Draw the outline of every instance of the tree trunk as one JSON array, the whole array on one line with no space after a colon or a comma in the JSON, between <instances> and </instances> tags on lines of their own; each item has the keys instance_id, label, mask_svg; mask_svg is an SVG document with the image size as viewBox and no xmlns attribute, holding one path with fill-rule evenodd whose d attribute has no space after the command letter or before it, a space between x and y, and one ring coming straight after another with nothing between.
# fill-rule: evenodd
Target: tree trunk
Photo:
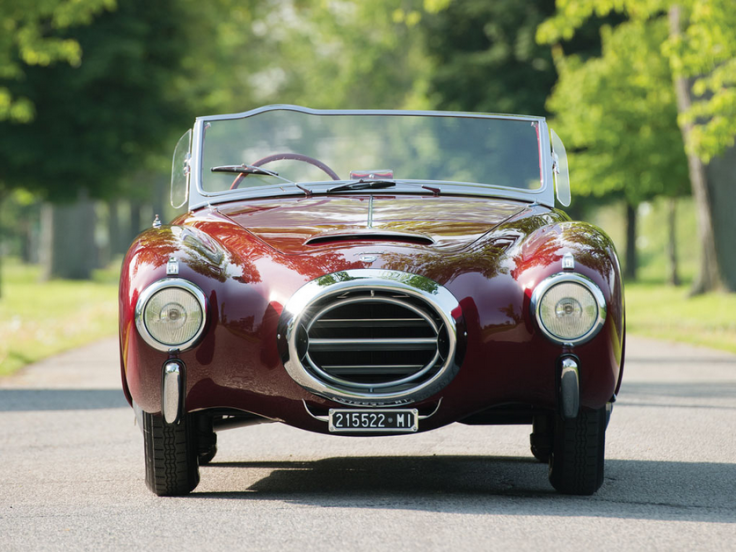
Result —
<instances>
[{"instance_id":1,"label":"tree trunk","mask_svg":"<svg viewBox=\"0 0 736 552\"><path fill-rule=\"evenodd\" d=\"M637 279L637 270L638 266L636 249L637 227L637 205L631 205L627 200L626 205L626 247L625 260L624 277L632 281Z\"/></svg>"},{"instance_id":2,"label":"tree trunk","mask_svg":"<svg viewBox=\"0 0 736 552\"><path fill-rule=\"evenodd\" d=\"M725 289L732 292L736 292L736 248L733 243L736 236L736 147L731 147L720 156L712 159L706 169L708 180L708 190L710 194L711 202L710 213L712 217L716 253L719 263L721 282Z\"/></svg>"},{"instance_id":3,"label":"tree trunk","mask_svg":"<svg viewBox=\"0 0 736 552\"><path fill-rule=\"evenodd\" d=\"M692 295L718 290L722 288L721 273L718 258L716 252L713 221L711 215L711 202L706 173L704 165L696 155L689 151L688 145L693 125L692 123L682 123L680 126L686 148L690 179L698 223L698 231L701 248L701 258L699 266L699 270L691 290ZM683 77L675 77L675 89L679 115L689 111L692 103L691 94L691 86L688 79ZM673 5L669 11L670 35L677 38L681 33L681 6Z\"/></svg>"},{"instance_id":4,"label":"tree trunk","mask_svg":"<svg viewBox=\"0 0 736 552\"><path fill-rule=\"evenodd\" d=\"M42 279L47 280L54 278L77 279L90 279L92 271L95 267L97 258L94 235L96 218L94 202L90 200L86 191L81 191L77 203L59 205L45 204L42 210L42 228L41 249Z\"/></svg>"},{"instance_id":5,"label":"tree trunk","mask_svg":"<svg viewBox=\"0 0 736 552\"><path fill-rule=\"evenodd\" d=\"M670 286L677 286L681 283L678 272L677 247L676 224L676 218L677 198L667 198L667 227L668 231L667 252L667 264L668 274L667 281Z\"/></svg>"},{"instance_id":6,"label":"tree trunk","mask_svg":"<svg viewBox=\"0 0 736 552\"><path fill-rule=\"evenodd\" d=\"M126 250L135 238L141 231L141 210L142 204L138 201L130 201L130 227L128 238L125 244L125 248Z\"/></svg>"},{"instance_id":7,"label":"tree trunk","mask_svg":"<svg viewBox=\"0 0 736 552\"><path fill-rule=\"evenodd\" d=\"M32 224L31 216L25 217L19 221L20 247L20 258L22 263L27 264L31 264Z\"/></svg>"},{"instance_id":8,"label":"tree trunk","mask_svg":"<svg viewBox=\"0 0 736 552\"><path fill-rule=\"evenodd\" d=\"M0 219L0 300L3 295L3 279L2 275L3 271L3 255L4 251L3 244L3 239L2 222ZM2 207L7 194L4 190L0 189L0 216L2 213Z\"/></svg>"}]
</instances>

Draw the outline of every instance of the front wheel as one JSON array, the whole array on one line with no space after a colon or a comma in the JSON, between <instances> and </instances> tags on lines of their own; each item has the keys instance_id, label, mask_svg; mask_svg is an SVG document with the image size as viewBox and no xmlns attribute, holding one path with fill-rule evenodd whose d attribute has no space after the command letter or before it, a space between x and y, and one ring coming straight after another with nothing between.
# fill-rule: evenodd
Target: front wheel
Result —
<instances>
[{"instance_id":1,"label":"front wheel","mask_svg":"<svg viewBox=\"0 0 736 552\"><path fill-rule=\"evenodd\" d=\"M581 410L576 418L565 420L556 415L552 450L549 462L549 481L556 490L564 494L581 495L592 495L602 486L604 475L605 437L607 417L606 407L596 410Z\"/></svg>"},{"instance_id":2,"label":"front wheel","mask_svg":"<svg viewBox=\"0 0 736 552\"><path fill-rule=\"evenodd\" d=\"M177 425L167 425L162 417L143 412L143 424L146 482L149 489L158 496L178 496L187 494L193 490L199 482L198 449L197 451L195 421L191 415L185 415Z\"/></svg>"}]
</instances>

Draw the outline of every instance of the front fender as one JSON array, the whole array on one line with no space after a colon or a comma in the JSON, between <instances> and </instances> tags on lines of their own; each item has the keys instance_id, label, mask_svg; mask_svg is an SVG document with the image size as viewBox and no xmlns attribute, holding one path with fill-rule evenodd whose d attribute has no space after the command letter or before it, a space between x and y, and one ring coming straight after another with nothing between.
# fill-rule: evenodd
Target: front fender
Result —
<instances>
[{"instance_id":1,"label":"front fender","mask_svg":"<svg viewBox=\"0 0 736 552\"><path fill-rule=\"evenodd\" d=\"M530 312L531 296L536 286L549 276L563 271L562 258L569 253L575 261L573 271L589 278L600 288L606 302L607 314L605 323L599 334L589 343L572 348L566 351L581 356L581 363L605 364L612 383L601 387L590 378L582 376L583 383L596 388L594 405L601 406L619 388L623 367L623 348L625 332L624 297L619 261L613 242L603 231L591 224L583 222L561 222L539 228L518 245L512 254L515 265L513 275L525 291L525 306L532 332L537 331L535 318Z\"/></svg>"},{"instance_id":2,"label":"front fender","mask_svg":"<svg viewBox=\"0 0 736 552\"><path fill-rule=\"evenodd\" d=\"M161 363L161 353L153 350L141 338L135 326L135 308L142 291L156 281L171 277L183 278L199 285L212 306L206 324L211 325L217 322L216 301L212 295L215 289L211 282L224 281L226 256L222 247L209 236L193 228L173 225L149 229L140 234L131 245L124 259L121 272L119 291L119 327L121 358L121 374L123 387L126 397L131 404L134 400L146 412L158 412L160 408L160 381L153 381L160 370L143 367L152 363Z\"/></svg>"}]
</instances>

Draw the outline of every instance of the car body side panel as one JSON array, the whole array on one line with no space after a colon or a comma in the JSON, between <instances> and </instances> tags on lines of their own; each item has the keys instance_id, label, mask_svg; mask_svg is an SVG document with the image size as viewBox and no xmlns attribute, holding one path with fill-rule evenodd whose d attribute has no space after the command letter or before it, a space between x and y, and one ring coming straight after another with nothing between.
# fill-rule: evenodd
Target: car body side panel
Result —
<instances>
[{"instance_id":1,"label":"car body side panel","mask_svg":"<svg viewBox=\"0 0 736 552\"><path fill-rule=\"evenodd\" d=\"M273 236L267 242L213 208L183 215L170 226L147 230L136 240L125 259L121 278L120 323L124 383L132 399L146 412L159 413L161 368L168 355L154 350L139 337L134 322L135 303L144 287L166 276L166 264L172 257L178 261L179 276L197 284L207 296L210 310L204 338L193 349L177 355L186 365L186 408L191 411L219 407L236 408L313 431L327 432L326 424L307 415L302 400L320 411L337 405L306 391L291 379L281 363L277 348L277 325L284 303L304 284L325 274L358 268L381 268L421 274L446 287L460 303L467 335L462 337L466 355L457 377L440 393L416 406L430 410L442 397L442 405L436 415L420 423L420 430L433 429L491 407L513 404L555 409L557 357L566 353L576 354L581 364L581 405L597 409L610 399L620 377L623 324L621 280L611 240L591 225L572 222L561 212L533 205L519 211L461 250L442 250L419 244L360 240L315 247L302 254L284 254ZM570 351L545 339L530 315L531 290L543 279L562 270L561 258L568 251L575 257L576 271L592 279L602 290L610 310L600 335ZM283 242L294 243L288 228L284 228Z\"/></svg>"}]
</instances>

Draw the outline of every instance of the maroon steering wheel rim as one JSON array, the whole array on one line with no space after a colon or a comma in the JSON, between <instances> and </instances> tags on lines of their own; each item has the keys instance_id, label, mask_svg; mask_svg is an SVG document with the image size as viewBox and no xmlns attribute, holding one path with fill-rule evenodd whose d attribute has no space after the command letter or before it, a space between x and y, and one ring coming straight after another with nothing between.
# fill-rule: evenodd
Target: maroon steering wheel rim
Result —
<instances>
[{"instance_id":1,"label":"maroon steering wheel rim","mask_svg":"<svg viewBox=\"0 0 736 552\"><path fill-rule=\"evenodd\" d=\"M283 160L292 160L305 162L318 168L324 172L334 180L340 180L340 177L328 166L324 163L314 158L298 153L280 153L267 156L260 159L251 164L251 166L260 167L268 163ZM237 189L241 181L248 175L244 172L237 175L230 188L232 190Z\"/></svg>"}]
</instances>

